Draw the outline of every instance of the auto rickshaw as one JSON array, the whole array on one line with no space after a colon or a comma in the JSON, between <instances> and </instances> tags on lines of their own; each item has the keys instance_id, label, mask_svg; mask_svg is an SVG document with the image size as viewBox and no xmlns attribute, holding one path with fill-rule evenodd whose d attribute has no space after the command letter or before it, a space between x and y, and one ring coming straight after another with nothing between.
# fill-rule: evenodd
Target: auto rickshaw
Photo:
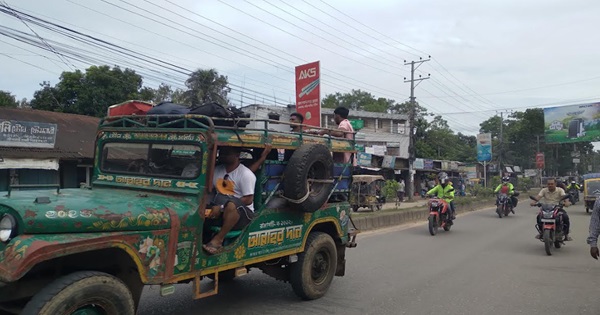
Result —
<instances>
[{"instance_id":1,"label":"auto rickshaw","mask_svg":"<svg viewBox=\"0 0 600 315\"><path fill-rule=\"evenodd\" d=\"M385 202L385 198L382 194L382 190L385 183L384 177L380 175L354 175L353 178L352 187L350 197L350 204L354 212L358 211L359 208L364 207L368 208L372 211L381 210L383 205Z\"/></svg>"},{"instance_id":2,"label":"auto rickshaw","mask_svg":"<svg viewBox=\"0 0 600 315\"><path fill-rule=\"evenodd\" d=\"M588 214L593 207L596 200L600 195L600 173L592 173L583 175L583 190L584 200L586 211Z\"/></svg>"}]
</instances>

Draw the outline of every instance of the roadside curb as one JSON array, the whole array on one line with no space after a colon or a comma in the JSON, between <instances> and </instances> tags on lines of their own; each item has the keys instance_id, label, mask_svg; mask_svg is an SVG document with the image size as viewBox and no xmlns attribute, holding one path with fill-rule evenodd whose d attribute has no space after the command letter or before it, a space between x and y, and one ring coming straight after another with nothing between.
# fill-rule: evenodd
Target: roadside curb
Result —
<instances>
[{"instance_id":1,"label":"roadside curb","mask_svg":"<svg viewBox=\"0 0 600 315\"><path fill-rule=\"evenodd\" d=\"M414 209L401 210L389 213L378 213L369 216L353 217L353 221L357 229L364 231L372 230L414 222L423 221L429 217L429 211L425 206ZM494 201L486 200L488 201L478 201L463 205L457 206L457 214L479 210L492 207L494 206Z\"/></svg>"}]
</instances>

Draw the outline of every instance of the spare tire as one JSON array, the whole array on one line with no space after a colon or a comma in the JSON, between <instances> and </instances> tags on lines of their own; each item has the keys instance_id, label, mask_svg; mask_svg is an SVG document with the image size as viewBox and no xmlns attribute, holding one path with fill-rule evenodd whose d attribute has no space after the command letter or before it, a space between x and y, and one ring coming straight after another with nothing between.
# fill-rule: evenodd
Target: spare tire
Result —
<instances>
[{"instance_id":1,"label":"spare tire","mask_svg":"<svg viewBox=\"0 0 600 315\"><path fill-rule=\"evenodd\" d=\"M284 195L288 200L290 205L293 209L305 212L314 212L320 208L327 200L333 186L333 160L330 150L325 145L319 144L302 144L292 155L284 172L283 185Z\"/></svg>"}]
</instances>

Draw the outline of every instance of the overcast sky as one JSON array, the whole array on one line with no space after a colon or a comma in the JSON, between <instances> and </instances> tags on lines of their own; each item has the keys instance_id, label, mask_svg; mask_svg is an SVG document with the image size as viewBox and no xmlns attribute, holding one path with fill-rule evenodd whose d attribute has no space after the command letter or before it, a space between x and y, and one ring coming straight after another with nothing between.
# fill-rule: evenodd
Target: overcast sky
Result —
<instances>
[{"instance_id":1,"label":"overcast sky","mask_svg":"<svg viewBox=\"0 0 600 315\"><path fill-rule=\"evenodd\" d=\"M107 0L98 1L54 0L5 0L10 7L187 69L214 68L226 75L234 86L231 97L234 104L265 103L287 104L294 101L294 66L319 59L322 73L322 95L359 89L401 102L408 98L410 91L403 78L409 76L409 68L404 62L432 56L432 60L423 64L417 72L421 75L431 74L431 79L423 81L416 89L417 100L432 112L443 115L454 131L470 134L477 134L481 122L501 111L522 111L527 108L584 103L600 100L600 33L597 26L600 1L588 0L510 0L462 1L440 0L408 1L234 0L213 1ZM42 81L57 84L61 72L87 68L94 63L67 59L0 34L0 89L30 100ZM155 87L162 81L181 88L186 75L96 51L98 64L116 64L133 69L144 76L144 85ZM76 44L65 37L7 15L0 13L0 30L33 34L32 30L52 46L73 45L72 51L95 51L85 44Z\"/></svg>"}]
</instances>

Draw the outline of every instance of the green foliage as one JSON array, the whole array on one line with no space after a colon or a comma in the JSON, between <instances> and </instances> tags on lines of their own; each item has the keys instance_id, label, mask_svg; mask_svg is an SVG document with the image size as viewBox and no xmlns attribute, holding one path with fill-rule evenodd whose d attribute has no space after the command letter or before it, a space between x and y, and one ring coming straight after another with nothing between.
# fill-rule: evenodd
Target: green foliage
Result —
<instances>
[{"instance_id":1,"label":"green foliage","mask_svg":"<svg viewBox=\"0 0 600 315\"><path fill-rule=\"evenodd\" d=\"M390 99L382 98L377 98L371 94L371 93L359 90L353 90L349 93L342 94L338 92L334 94L329 94L322 99L322 107L327 108L335 108L339 106L343 106L348 108L351 110L357 110L373 112L388 112L390 108L395 105L395 101Z\"/></svg>"},{"instance_id":2,"label":"green foliage","mask_svg":"<svg viewBox=\"0 0 600 315\"><path fill-rule=\"evenodd\" d=\"M386 180L384 185L382 189L382 192L387 199L388 200L396 199L397 191L400 185L398 181L392 180Z\"/></svg>"},{"instance_id":3,"label":"green foliage","mask_svg":"<svg viewBox=\"0 0 600 315\"><path fill-rule=\"evenodd\" d=\"M143 100L147 100L151 101L156 104L161 102L170 100L171 102L181 104L185 104L186 102L184 95L184 91L180 89L173 90L171 86L164 83L161 83L157 89L149 89L152 97L151 99L147 99L143 98Z\"/></svg>"},{"instance_id":4,"label":"green foliage","mask_svg":"<svg viewBox=\"0 0 600 315\"><path fill-rule=\"evenodd\" d=\"M517 187L514 188L517 189L520 191L526 191L530 190L533 186L533 181L531 178L527 177L523 177L518 179L518 183Z\"/></svg>"},{"instance_id":5,"label":"green foliage","mask_svg":"<svg viewBox=\"0 0 600 315\"><path fill-rule=\"evenodd\" d=\"M15 96L8 92L0 90L0 107L8 107L15 108L19 106L19 102L17 101Z\"/></svg>"},{"instance_id":6,"label":"green foliage","mask_svg":"<svg viewBox=\"0 0 600 315\"><path fill-rule=\"evenodd\" d=\"M32 108L37 109L79 114L100 117L105 116L109 106L131 99L139 99L142 86L142 77L130 69L123 70L118 67L111 68L107 66L92 66L84 72L77 70L73 72L63 72L60 77L60 81L53 87L47 82L40 83L41 89L35 92L30 104ZM148 97L147 89L143 96Z\"/></svg>"},{"instance_id":7,"label":"green foliage","mask_svg":"<svg viewBox=\"0 0 600 315\"><path fill-rule=\"evenodd\" d=\"M474 185L470 190L471 195L474 196L478 197L483 198L493 197L495 195L493 191L493 188L487 188L480 185Z\"/></svg>"},{"instance_id":8,"label":"green foliage","mask_svg":"<svg viewBox=\"0 0 600 315\"><path fill-rule=\"evenodd\" d=\"M198 69L192 73L185 83L188 89L183 93L184 103L194 106L199 105L208 101L214 101L224 106L229 105L228 94L231 90L228 85L228 77L218 74L217 70L213 69L206 70Z\"/></svg>"},{"instance_id":9,"label":"green foliage","mask_svg":"<svg viewBox=\"0 0 600 315\"><path fill-rule=\"evenodd\" d=\"M497 186L501 184L501 177L499 176L493 176L489 179L489 186L491 189L495 189Z\"/></svg>"}]
</instances>

